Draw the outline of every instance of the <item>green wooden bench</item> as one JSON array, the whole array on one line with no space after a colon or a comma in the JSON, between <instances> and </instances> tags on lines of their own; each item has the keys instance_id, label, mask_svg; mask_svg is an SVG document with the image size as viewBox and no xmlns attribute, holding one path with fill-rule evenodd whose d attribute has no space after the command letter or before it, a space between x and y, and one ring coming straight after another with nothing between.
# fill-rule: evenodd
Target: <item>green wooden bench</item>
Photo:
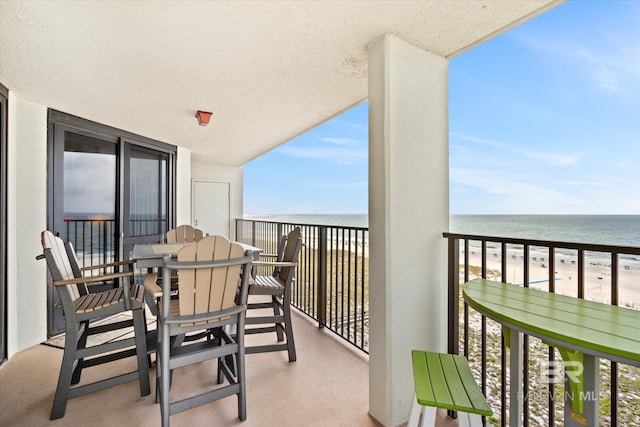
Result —
<instances>
[{"instance_id":1,"label":"green wooden bench","mask_svg":"<svg viewBox=\"0 0 640 427\"><path fill-rule=\"evenodd\" d=\"M415 397L407 427L416 427L422 413L422 426L434 426L437 408L458 411L459 425L482 426L482 416L492 416L492 411L476 382L474 378L466 358L458 355L412 350L412 357L415 388Z\"/></svg>"}]
</instances>

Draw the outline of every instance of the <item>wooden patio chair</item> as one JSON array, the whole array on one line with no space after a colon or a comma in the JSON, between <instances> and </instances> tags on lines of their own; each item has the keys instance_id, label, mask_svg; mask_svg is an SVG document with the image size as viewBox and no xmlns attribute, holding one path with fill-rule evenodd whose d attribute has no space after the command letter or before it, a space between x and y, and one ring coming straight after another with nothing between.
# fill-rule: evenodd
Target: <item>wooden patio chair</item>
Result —
<instances>
[{"instance_id":1,"label":"wooden patio chair","mask_svg":"<svg viewBox=\"0 0 640 427\"><path fill-rule=\"evenodd\" d=\"M273 315L263 316L257 316L247 315L245 334L253 334L275 332L278 343L246 347L247 354L287 350L289 362L296 361L296 352L292 324L290 306L291 295L299 253L302 245L301 228L296 227L281 239L276 261L254 261L253 266L273 266L273 273L269 275L257 275L250 281L249 295L266 295L271 297L271 302L249 303L247 309L273 309ZM267 325L271 326L249 327L251 325Z\"/></svg>"},{"instance_id":2,"label":"wooden patio chair","mask_svg":"<svg viewBox=\"0 0 640 427\"><path fill-rule=\"evenodd\" d=\"M186 246L177 253L177 262L165 257L163 271L164 281L168 280L172 270L178 270L178 298L170 298L170 286L159 287L154 274L145 275L145 289L160 301L158 323L157 391L160 399L162 426L168 426L170 415L226 397L236 395L238 399L238 416L243 422L246 418L246 403L244 331L248 290L248 278L251 272L252 257L245 256L243 247L221 236L207 236L194 245ZM173 369L212 359L218 359L217 384L212 390L176 401L170 401L170 386ZM202 332L206 332L207 338L187 343L184 338L186 334ZM231 327L235 327L237 333L230 333ZM225 377L229 384L223 385Z\"/></svg>"},{"instance_id":3,"label":"wooden patio chair","mask_svg":"<svg viewBox=\"0 0 640 427\"><path fill-rule=\"evenodd\" d=\"M200 241L203 237L203 233L202 230L195 228L190 225L181 225L176 228L168 231L165 236L166 240L166 243L191 243Z\"/></svg>"},{"instance_id":4,"label":"wooden patio chair","mask_svg":"<svg viewBox=\"0 0 640 427\"><path fill-rule=\"evenodd\" d=\"M139 380L141 397L150 394L149 373L145 333L146 329L144 310L144 293L142 287L125 282L134 278L134 271L117 272L109 274L83 277L71 243L64 244L62 240L48 231L43 231L41 236L44 253L37 258L45 258L56 289L59 295L65 318L65 347L50 419L57 419L64 416L68 399L94 392L130 381ZM100 381L72 387L70 386L79 384L83 368L94 366L132 356L137 356L137 370ZM87 338L92 335L120 329L126 335L132 325L135 336L88 347ZM104 292L80 294L79 287L114 279L122 279L122 286ZM90 322L119 313L131 313L132 319L123 321L94 325ZM112 263L93 267L101 269L105 267L115 267L125 263Z\"/></svg>"},{"instance_id":5,"label":"wooden patio chair","mask_svg":"<svg viewBox=\"0 0 640 427\"><path fill-rule=\"evenodd\" d=\"M193 227L187 224L188 225L181 225L168 231L165 235L166 243L194 243L199 241L203 238L203 234L202 230ZM177 273L174 271L171 278L173 289L175 292L177 285ZM161 274L159 274L158 281L158 285L161 285L162 279Z\"/></svg>"}]
</instances>

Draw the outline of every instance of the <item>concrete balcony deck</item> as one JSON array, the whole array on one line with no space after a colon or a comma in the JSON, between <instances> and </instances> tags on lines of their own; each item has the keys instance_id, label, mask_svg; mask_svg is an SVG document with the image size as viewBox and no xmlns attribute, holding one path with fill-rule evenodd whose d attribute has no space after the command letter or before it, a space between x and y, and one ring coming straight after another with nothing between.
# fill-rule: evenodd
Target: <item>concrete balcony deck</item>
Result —
<instances>
[{"instance_id":1,"label":"concrete balcony deck","mask_svg":"<svg viewBox=\"0 0 640 427\"><path fill-rule=\"evenodd\" d=\"M278 426L332 427L381 426L368 413L368 356L344 342L330 332L318 329L312 321L294 310L293 318L298 361L288 363L286 352L279 352L247 355L248 416L244 423L237 418L237 399L231 397L172 416L172 426L226 426L259 427ZM50 422L49 417L61 361L63 350L46 345L37 345L15 355L0 368L0 425L5 427L14 426L156 426L160 424L160 406L154 403L155 365L151 371L151 395L140 398L138 382L133 382L67 401L66 415L61 419ZM178 396L215 378L215 362L208 362L211 376L207 377L207 367L200 365L191 366L177 371L172 388L172 394ZM83 371L83 382L104 376L100 369L108 369L115 373L131 370L135 364L134 357ZM450 421L438 420L440 426L457 425ZM247 336L248 343L264 337Z\"/></svg>"},{"instance_id":2,"label":"concrete balcony deck","mask_svg":"<svg viewBox=\"0 0 640 427\"><path fill-rule=\"evenodd\" d=\"M368 363L366 355L342 342L331 333L319 329L307 318L295 312L294 322L298 359L295 363L288 363L286 352L247 355L248 418L243 424L237 417L237 399L231 397L172 416L171 421L174 426L197 426L201 425L228 426L379 426L368 414ZM140 397L138 383L133 382L68 401L65 417L55 421L48 421L63 351L47 345L36 345L14 356L0 368L0 426L33 426L54 425L77 426L155 426L160 424L160 406L154 403L154 395ZM177 395L208 380L205 366L197 365L177 370L172 390ZM133 358L105 366L109 370L127 372L136 363ZM100 368L89 368L83 374L84 381L100 375ZM155 366L151 371L151 386L155 389ZM215 381L215 364L210 365L211 378ZM247 336L248 344L257 337Z\"/></svg>"}]
</instances>

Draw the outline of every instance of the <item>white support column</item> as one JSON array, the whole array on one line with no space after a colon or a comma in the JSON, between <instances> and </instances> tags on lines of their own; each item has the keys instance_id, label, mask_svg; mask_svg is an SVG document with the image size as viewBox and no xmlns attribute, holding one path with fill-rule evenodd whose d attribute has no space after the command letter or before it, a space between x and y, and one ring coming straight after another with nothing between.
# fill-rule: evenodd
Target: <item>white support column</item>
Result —
<instances>
[{"instance_id":1,"label":"white support column","mask_svg":"<svg viewBox=\"0 0 640 427\"><path fill-rule=\"evenodd\" d=\"M394 426L407 421L412 403L413 383L410 352L412 348L433 351L446 351L447 317L446 245L441 233L448 230L449 207L448 192L448 60L411 45L393 35L386 35L369 45L369 139L370 317L370 414L385 426Z\"/></svg>"}]
</instances>

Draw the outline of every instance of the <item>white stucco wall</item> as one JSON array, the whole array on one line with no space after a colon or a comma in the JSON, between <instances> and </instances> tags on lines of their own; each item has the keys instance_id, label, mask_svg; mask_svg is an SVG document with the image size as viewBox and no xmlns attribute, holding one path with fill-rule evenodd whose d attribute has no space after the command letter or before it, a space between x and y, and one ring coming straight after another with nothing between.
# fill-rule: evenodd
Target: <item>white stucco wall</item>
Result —
<instances>
[{"instance_id":1,"label":"white stucco wall","mask_svg":"<svg viewBox=\"0 0 640 427\"><path fill-rule=\"evenodd\" d=\"M385 426L395 426L407 421L413 397L413 380L410 355L412 349L446 351L447 319L446 245L441 232L448 230L449 205L448 198L448 60L418 48L392 35L386 35L369 46L369 157L370 307L369 408L371 415Z\"/></svg>"},{"instance_id":2,"label":"white stucco wall","mask_svg":"<svg viewBox=\"0 0 640 427\"><path fill-rule=\"evenodd\" d=\"M9 357L19 351L44 341L46 337L47 298L46 293L46 262L34 259L42 250L39 233L46 228L46 175L47 107L16 98L10 91L9 98L8 175L8 212L7 217L8 225L7 270L8 278L7 313L8 317L7 328L8 341L7 346Z\"/></svg>"}]
</instances>

